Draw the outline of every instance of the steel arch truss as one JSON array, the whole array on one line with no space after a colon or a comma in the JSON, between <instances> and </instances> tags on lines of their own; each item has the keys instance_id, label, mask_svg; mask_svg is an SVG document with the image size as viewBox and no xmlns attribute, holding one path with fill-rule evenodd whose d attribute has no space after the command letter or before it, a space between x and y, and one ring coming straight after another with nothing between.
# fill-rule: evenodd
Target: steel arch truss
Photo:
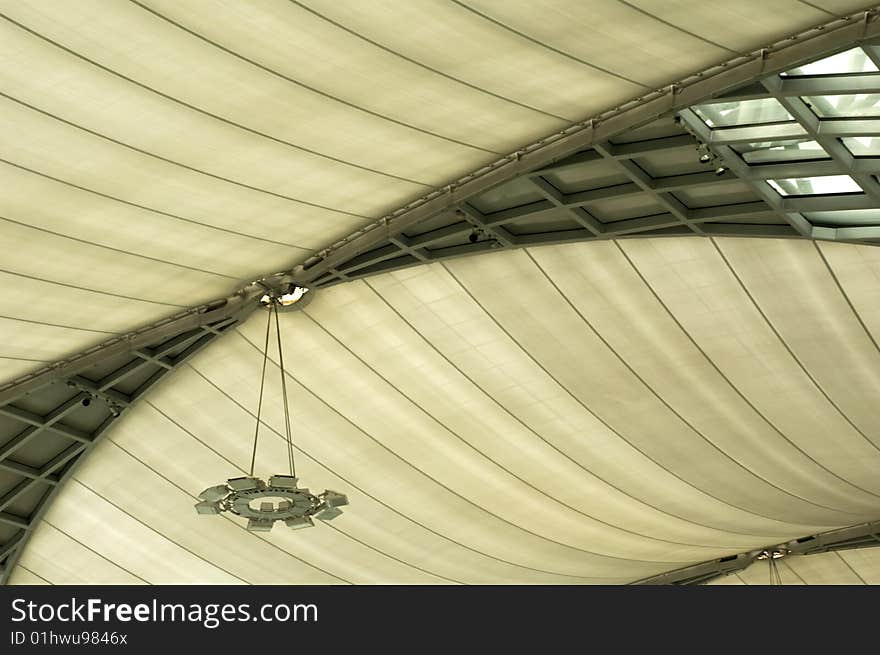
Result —
<instances>
[{"instance_id":1,"label":"steel arch truss","mask_svg":"<svg viewBox=\"0 0 880 655\"><path fill-rule=\"evenodd\" d=\"M855 50L877 71L803 75L770 74L694 106L670 112L646 125L599 140L564 158L521 172L499 184L460 199L395 231L393 220L384 228L385 236L363 251L346 246L305 266L298 276L313 286L324 286L433 261L490 251L548 244L643 236L742 236L806 238L880 244L880 46L868 41ZM715 107L730 112L741 103L765 103L785 118L717 127L701 116ZM821 116L810 99L870 98L876 94L876 117ZM835 179L851 181L852 189L819 191L795 188L786 193L777 183ZM853 139L878 138L854 153L847 146ZM810 144L812 149L798 149L798 144Z\"/></svg>"},{"instance_id":2,"label":"steel arch truss","mask_svg":"<svg viewBox=\"0 0 880 655\"><path fill-rule=\"evenodd\" d=\"M698 139L671 116L597 144L551 165L528 172L476 196L454 204L445 211L390 237L379 245L333 266L326 274L310 284L324 286L433 261L491 251L548 244L646 236L712 235L796 237L800 234L749 183L728 170L718 175L710 164L699 162Z\"/></svg>"},{"instance_id":3,"label":"steel arch truss","mask_svg":"<svg viewBox=\"0 0 880 655\"><path fill-rule=\"evenodd\" d=\"M880 547L880 520L800 538L781 544L777 544L687 567L655 576L633 583L640 585L694 585L703 584L722 576L732 574L743 570L767 553L775 552L784 557L803 556L836 551Z\"/></svg>"},{"instance_id":4,"label":"steel arch truss","mask_svg":"<svg viewBox=\"0 0 880 655\"><path fill-rule=\"evenodd\" d=\"M0 387L0 584L5 584L32 529L38 522L59 487L77 464L117 420L122 418L130 406L169 374L207 345L242 321L257 304L245 302L237 297L201 307L135 333L118 338L56 365Z\"/></svg>"}]
</instances>

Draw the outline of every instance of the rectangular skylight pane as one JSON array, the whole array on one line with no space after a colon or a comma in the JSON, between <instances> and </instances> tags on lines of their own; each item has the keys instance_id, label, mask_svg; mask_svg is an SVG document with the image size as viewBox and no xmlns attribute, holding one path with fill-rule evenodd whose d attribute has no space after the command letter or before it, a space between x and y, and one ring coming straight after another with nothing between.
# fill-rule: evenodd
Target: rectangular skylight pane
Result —
<instances>
[{"instance_id":1,"label":"rectangular skylight pane","mask_svg":"<svg viewBox=\"0 0 880 655\"><path fill-rule=\"evenodd\" d=\"M748 163L754 164L790 161L801 161L828 158L827 153L815 140L782 140L776 141L754 142L732 145L733 149L742 155L743 159Z\"/></svg>"},{"instance_id":2,"label":"rectangular skylight pane","mask_svg":"<svg viewBox=\"0 0 880 655\"><path fill-rule=\"evenodd\" d=\"M880 117L880 94L845 94L841 95L833 95L811 96L802 99L812 106L813 111L821 118L858 117Z\"/></svg>"},{"instance_id":3,"label":"rectangular skylight pane","mask_svg":"<svg viewBox=\"0 0 880 655\"><path fill-rule=\"evenodd\" d=\"M872 72L877 72L878 68L861 48L855 48L793 69L780 74L784 76L804 76Z\"/></svg>"},{"instance_id":4,"label":"rectangular skylight pane","mask_svg":"<svg viewBox=\"0 0 880 655\"><path fill-rule=\"evenodd\" d=\"M862 189L852 178L846 175L834 175L830 176L823 176L800 178L791 178L766 181L783 196L806 195L826 195L850 193L861 193Z\"/></svg>"},{"instance_id":5,"label":"rectangular skylight pane","mask_svg":"<svg viewBox=\"0 0 880 655\"><path fill-rule=\"evenodd\" d=\"M860 136L856 137L846 137L842 139L843 143L849 150L853 156L860 157L880 157L880 138L867 136Z\"/></svg>"},{"instance_id":6,"label":"rectangular skylight pane","mask_svg":"<svg viewBox=\"0 0 880 655\"><path fill-rule=\"evenodd\" d=\"M709 127L725 127L767 123L794 120L791 116L779 102L773 98L756 99L730 102L712 103L695 106L694 110Z\"/></svg>"}]
</instances>

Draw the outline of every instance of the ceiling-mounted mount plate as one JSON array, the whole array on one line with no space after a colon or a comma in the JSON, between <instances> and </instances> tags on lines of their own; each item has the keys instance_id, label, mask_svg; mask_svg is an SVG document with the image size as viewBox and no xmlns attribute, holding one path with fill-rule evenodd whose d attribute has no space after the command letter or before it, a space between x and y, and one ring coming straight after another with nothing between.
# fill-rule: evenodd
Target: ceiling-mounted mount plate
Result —
<instances>
[{"instance_id":1,"label":"ceiling-mounted mount plate","mask_svg":"<svg viewBox=\"0 0 880 655\"><path fill-rule=\"evenodd\" d=\"M298 311L306 307L311 301L314 294L309 288L296 283L291 275L275 276L261 280L255 283L265 289L265 293L258 297L258 301L262 306L267 307L273 306L280 312Z\"/></svg>"}]
</instances>

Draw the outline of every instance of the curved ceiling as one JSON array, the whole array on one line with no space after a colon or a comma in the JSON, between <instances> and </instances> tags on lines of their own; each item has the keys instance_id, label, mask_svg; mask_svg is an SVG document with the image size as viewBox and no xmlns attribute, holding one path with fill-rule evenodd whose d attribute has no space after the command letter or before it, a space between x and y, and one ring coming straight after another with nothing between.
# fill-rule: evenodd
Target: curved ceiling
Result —
<instances>
[{"instance_id":1,"label":"curved ceiling","mask_svg":"<svg viewBox=\"0 0 880 655\"><path fill-rule=\"evenodd\" d=\"M319 291L308 308L282 317L300 477L306 485L343 491L353 503L341 518L304 532L251 533L233 518L197 516L191 506L201 488L243 472L249 461L266 313L256 313L238 330L222 337L131 410L77 470L44 516L19 561L19 569L52 582L435 583L619 583L805 535L876 519L880 496L880 423L874 410L880 374L880 314L876 300L880 251L874 247L793 240L668 238L574 244L489 254L395 272ZM258 450L257 471L269 475L286 466L277 369L268 379L264 422L274 433Z\"/></svg>"},{"instance_id":2,"label":"curved ceiling","mask_svg":"<svg viewBox=\"0 0 880 655\"><path fill-rule=\"evenodd\" d=\"M830 14L862 8L863 2L825 3L826 11L792 0L768 17L757 0L730 7L724 2L665 3L663 7L607 0L585 4L546 2L540 9L541 21L534 21L535 3L382 2L249 3L105 2L85 0L72 8L51 3L5 2L0 10L0 127L4 148L0 164L0 235L5 245L0 275L6 292L0 301L2 378L10 379L119 333L229 292L245 280L304 261L310 253L422 195L514 149L663 84L789 34L829 20Z\"/></svg>"},{"instance_id":3,"label":"curved ceiling","mask_svg":"<svg viewBox=\"0 0 880 655\"><path fill-rule=\"evenodd\" d=\"M54 501L13 572L12 581L89 582L627 582L731 552L876 518L878 436L869 390L877 386L876 252L864 247L777 241L668 239L537 248L427 266L322 290L307 311L283 317L289 344L296 344L292 390L305 481L349 492L354 511L305 535L254 536L226 519L195 521L190 495L244 463L258 365L259 315L192 361L119 421ZM815 5L792 0L768 16L762 2L551 2L275 2L258 4L94 1L67 5L9 2L0 6L0 238L5 246L0 264L0 380L12 380L97 343L230 292L268 272L289 269L330 243L521 146L700 70L867 5L844 0Z\"/></svg>"}]
</instances>

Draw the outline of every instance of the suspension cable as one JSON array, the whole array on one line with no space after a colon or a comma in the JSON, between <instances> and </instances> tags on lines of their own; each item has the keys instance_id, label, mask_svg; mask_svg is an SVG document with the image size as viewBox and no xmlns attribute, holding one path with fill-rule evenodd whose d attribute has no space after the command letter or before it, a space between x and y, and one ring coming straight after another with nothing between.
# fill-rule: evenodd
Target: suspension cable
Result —
<instances>
[{"instance_id":1,"label":"suspension cable","mask_svg":"<svg viewBox=\"0 0 880 655\"><path fill-rule=\"evenodd\" d=\"M261 420L261 413L264 390L266 370L268 357L268 347L271 323L271 309L267 318L266 333L264 347L264 354L262 366L260 392L259 390L258 410L257 414L255 432L253 449L249 475L253 477L255 464L259 431Z\"/></svg>"},{"instance_id":2,"label":"suspension cable","mask_svg":"<svg viewBox=\"0 0 880 655\"><path fill-rule=\"evenodd\" d=\"M279 362L281 378L282 395L285 423L285 432L287 441L290 475L294 477L296 476L292 430L286 384L286 379L281 336L277 306L273 304L273 308L275 316L276 331L279 354Z\"/></svg>"}]
</instances>

